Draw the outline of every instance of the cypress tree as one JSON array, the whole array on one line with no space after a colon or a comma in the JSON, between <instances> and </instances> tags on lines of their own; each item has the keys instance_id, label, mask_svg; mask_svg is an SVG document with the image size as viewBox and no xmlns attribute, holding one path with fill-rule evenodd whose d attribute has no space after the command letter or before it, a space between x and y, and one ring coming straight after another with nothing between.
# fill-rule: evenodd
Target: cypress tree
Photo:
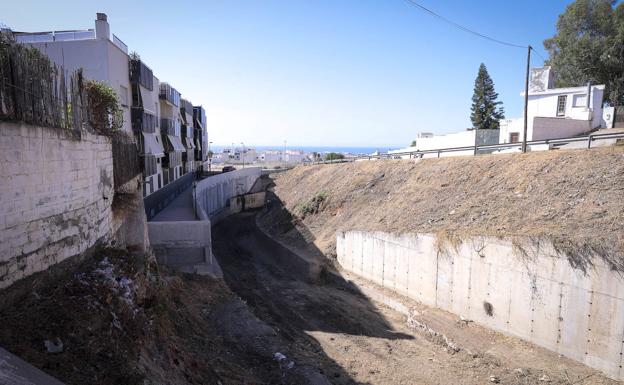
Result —
<instances>
[{"instance_id":1,"label":"cypress tree","mask_svg":"<svg viewBox=\"0 0 624 385\"><path fill-rule=\"evenodd\" d=\"M471 109L471 119L474 129L499 129L499 119L504 119L504 110L500 106L503 102L497 101L498 95L494 89L494 84L488 73L486 66L481 62L475 83Z\"/></svg>"}]
</instances>

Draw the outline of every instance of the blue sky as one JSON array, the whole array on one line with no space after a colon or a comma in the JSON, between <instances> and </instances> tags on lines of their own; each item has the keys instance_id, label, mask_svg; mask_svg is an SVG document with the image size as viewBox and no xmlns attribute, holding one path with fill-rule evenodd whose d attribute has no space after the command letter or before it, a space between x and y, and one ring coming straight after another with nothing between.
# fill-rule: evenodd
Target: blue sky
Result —
<instances>
[{"instance_id":1,"label":"blue sky","mask_svg":"<svg viewBox=\"0 0 624 385\"><path fill-rule=\"evenodd\" d=\"M285 139L289 145L334 145L394 147L407 145L419 131L442 133L460 131L470 126L469 115L474 80L480 63L486 64L509 117L521 116L526 51L499 45L459 31L401 0L263 0L149 1L39 1L19 0L0 3L0 21L15 30L34 31L92 28L96 12L107 12L111 29L152 68L161 81L168 81L195 104L206 107L210 140L217 144L244 143L252 145L281 145ZM464 0L446 1L418 0L422 4L456 22L497 38L519 44L533 44L545 58L542 41L554 34L557 17L570 1L548 0L501 1L497 0L468 1ZM540 66L543 60L535 55L531 65Z\"/></svg>"}]
</instances>

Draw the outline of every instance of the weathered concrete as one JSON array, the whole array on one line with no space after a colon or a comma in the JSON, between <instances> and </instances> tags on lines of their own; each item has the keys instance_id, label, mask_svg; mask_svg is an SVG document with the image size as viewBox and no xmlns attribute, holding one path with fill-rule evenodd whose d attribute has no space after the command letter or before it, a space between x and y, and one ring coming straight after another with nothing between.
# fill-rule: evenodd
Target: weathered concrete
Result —
<instances>
[{"instance_id":1,"label":"weathered concrete","mask_svg":"<svg viewBox=\"0 0 624 385\"><path fill-rule=\"evenodd\" d=\"M193 189L192 185L185 190L165 208L153 217L150 221L153 222L180 221L192 221L197 219L195 215L193 201Z\"/></svg>"},{"instance_id":2,"label":"weathered concrete","mask_svg":"<svg viewBox=\"0 0 624 385\"><path fill-rule=\"evenodd\" d=\"M593 266L586 273L571 266L566 257L558 254L547 241L527 240L523 241L485 237L477 237L459 242L455 245L441 245L433 235L411 234L396 235L380 232L348 231L337 236L337 254L340 265L347 270L423 303L449 311L501 332L516 336L584 363L618 380L624 379L624 372L621 367L624 344L624 280L621 275L611 269L599 258L592 259Z\"/></svg>"},{"instance_id":3,"label":"weathered concrete","mask_svg":"<svg viewBox=\"0 0 624 385\"><path fill-rule=\"evenodd\" d=\"M197 183L196 190L196 202L200 219L211 219L214 224L225 215L221 212L226 210L229 214L229 201L232 197L245 194L249 192L256 181L261 175L262 168L258 167L253 167L233 171L209 177Z\"/></svg>"},{"instance_id":4,"label":"weathered concrete","mask_svg":"<svg viewBox=\"0 0 624 385\"><path fill-rule=\"evenodd\" d=\"M266 199L266 191L254 193L245 194L230 198L230 213L232 214L251 209L255 209L263 207L265 203Z\"/></svg>"},{"instance_id":5,"label":"weathered concrete","mask_svg":"<svg viewBox=\"0 0 624 385\"><path fill-rule=\"evenodd\" d=\"M0 384L7 385L33 385L37 384L56 385L62 385L64 384L33 366L7 351L1 348L0 349Z\"/></svg>"},{"instance_id":6,"label":"weathered concrete","mask_svg":"<svg viewBox=\"0 0 624 385\"><path fill-rule=\"evenodd\" d=\"M148 224L149 239L157 258L160 263L185 271L216 276L222 276L218 263L213 257L211 243L211 226L220 218L230 214L230 199L235 196L243 196L250 190L260 175L261 168L248 168L208 177L192 186L179 196L164 210L154 217ZM249 205L258 206L260 201L264 202L264 193L250 194L249 198L240 198L235 204L241 205L249 200ZM195 221L195 211L198 219ZM195 201L192 200L195 193Z\"/></svg>"},{"instance_id":7,"label":"weathered concrete","mask_svg":"<svg viewBox=\"0 0 624 385\"><path fill-rule=\"evenodd\" d=\"M26 125L18 123L0 122L0 231L0 289L8 286L17 280L43 270L56 263L83 252L97 242L110 240L116 231L112 209L114 195L112 150L110 138L82 132L78 136L67 130Z\"/></svg>"}]
</instances>

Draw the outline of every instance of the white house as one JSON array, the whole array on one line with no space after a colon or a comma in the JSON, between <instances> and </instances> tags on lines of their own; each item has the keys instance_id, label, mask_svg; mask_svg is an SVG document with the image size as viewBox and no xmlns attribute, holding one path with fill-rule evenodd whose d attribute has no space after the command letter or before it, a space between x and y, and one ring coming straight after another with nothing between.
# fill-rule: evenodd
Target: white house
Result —
<instances>
[{"instance_id":1,"label":"white house","mask_svg":"<svg viewBox=\"0 0 624 385\"><path fill-rule=\"evenodd\" d=\"M539 140L565 138L579 135L603 126L602 102L605 85L592 85L564 88L554 88L555 75L550 67L532 69L528 97L528 111L527 140ZM500 143L511 143L523 141L523 131L524 121L522 117L515 119L500 120ZM524 97L524 92L520 95Z\"/></svg>"},{"instance_id":2,"label":"white house","mask_svg":"<svg viewBox=\"0 0 624 385\"><path fill-rule=\"evenodd\" d=\"M462 147L474 147L474 145L496 144L499 136L499 130L478 130L470 129L464 131L453 133L437 135L430 133L419 133L415 142L415 146L411 146L406 148L396 150L392 150L387 153L394 154L405 152L425 151L432 150L453 148ZM444 152L439 155L443 157L473 155L475 150L471 148L465 150L449 152ZM437 153L425 154L422 157L438 157ZM400 156L405 158L406 156Z\"/></svg>"}]
</instances>

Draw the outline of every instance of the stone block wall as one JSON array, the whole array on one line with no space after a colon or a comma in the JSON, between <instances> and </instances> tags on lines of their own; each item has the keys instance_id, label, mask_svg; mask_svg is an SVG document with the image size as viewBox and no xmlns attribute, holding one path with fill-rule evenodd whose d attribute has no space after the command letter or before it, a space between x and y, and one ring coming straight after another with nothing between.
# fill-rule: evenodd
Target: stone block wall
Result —
<instances>
[{"instance_id":1,"label":"stone block wall","mask_svg":"<svg viewBox=\"0 0 624 385\"><path fill-rule=\"evenodd\" d=\"M111 207L114 195L112 150L109 138L83 132L78 135L66 130L25 125L20 123L0 122L0 289L8 286L17 280L42 270L69 257L80 254L101 240L106 241L114 233Z\"/></svg>"}]
</instances>

